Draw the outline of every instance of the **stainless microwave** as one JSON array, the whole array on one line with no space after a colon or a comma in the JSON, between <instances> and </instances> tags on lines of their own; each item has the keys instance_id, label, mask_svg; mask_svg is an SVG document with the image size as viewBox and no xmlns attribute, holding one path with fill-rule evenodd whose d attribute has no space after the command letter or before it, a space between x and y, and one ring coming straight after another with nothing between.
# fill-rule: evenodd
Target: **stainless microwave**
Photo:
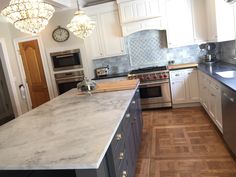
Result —
<instances>
[{"instance_id":1,"label":"stainless microwave","mask_svg":"<svg viewBox=\"0 0 236 177\"><path fill-rule=\"evenodd\" d=\"M83 67L82 63L81 54L79 49L74 49L76 50L71 50L60 52L52 53L50 54L52 61L54 71L70 70L71 69L81 68Z\"/></svg>"}]
</instances>

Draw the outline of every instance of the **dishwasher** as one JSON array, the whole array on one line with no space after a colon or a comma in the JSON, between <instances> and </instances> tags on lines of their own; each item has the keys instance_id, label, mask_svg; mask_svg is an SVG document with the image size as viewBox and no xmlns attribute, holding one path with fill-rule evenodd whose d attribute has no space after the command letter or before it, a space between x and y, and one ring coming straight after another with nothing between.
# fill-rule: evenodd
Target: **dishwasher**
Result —
<instances>
[{"instance_id":1,"label":"dishwasher","mask_svg":"<svg viewBox=\"0 0 236 177\"><path fill-rule=\"evenodd\" d=\"M222 107L223 125L223 136L228 146L236 157L236 92L228 88L224 87L222 89Z\"/></svg>"}]
</instances>

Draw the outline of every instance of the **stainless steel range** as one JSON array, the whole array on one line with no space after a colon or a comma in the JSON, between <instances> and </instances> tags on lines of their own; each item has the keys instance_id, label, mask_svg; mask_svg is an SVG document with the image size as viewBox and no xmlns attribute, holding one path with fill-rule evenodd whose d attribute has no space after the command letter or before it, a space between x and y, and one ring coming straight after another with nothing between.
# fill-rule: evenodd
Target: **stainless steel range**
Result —
<instances>
[{"instance_id":1,"label":"stainless steel range","mask_svg":"<svg viewBox=\"0 0 236 177\"><path fill-rule=\"evenodd\" d=\"M161 66L163 67L153 67L140 69L131 71L128 75L128 79L140 79L140 90L141 104L143 109L155 108L170 107L172 106L171 99L170 89L169 76L169 71L166 66Z\"/></svg>"}]
</instances>

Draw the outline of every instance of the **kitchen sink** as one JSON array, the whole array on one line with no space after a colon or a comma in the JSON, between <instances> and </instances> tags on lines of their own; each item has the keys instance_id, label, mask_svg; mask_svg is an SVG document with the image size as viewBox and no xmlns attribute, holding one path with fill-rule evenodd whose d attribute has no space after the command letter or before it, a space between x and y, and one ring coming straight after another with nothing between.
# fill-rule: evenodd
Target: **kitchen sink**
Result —
<instances>
[{"instance_id":1,"label":"kitchen sink","mask_svg":"<svg viewBox=\"0 0 236 177\"><path fill-rule=\"evenodd\" d=\"M225 71L221 72L216 72L216 74L224 78L234 78L235 77L236 79L236 71Z\"/></svg>"}]
</instances>

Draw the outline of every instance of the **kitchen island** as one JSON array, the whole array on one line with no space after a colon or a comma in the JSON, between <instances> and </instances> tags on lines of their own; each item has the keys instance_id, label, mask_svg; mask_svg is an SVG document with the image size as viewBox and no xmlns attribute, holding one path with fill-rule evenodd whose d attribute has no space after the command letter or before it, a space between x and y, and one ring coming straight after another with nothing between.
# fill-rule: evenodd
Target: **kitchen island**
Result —
<instances>
[{"instance_id":1,"label":"kitchen island","mask_svg":"<svg viewBox=\"0 0 236 177\"><path fill-rule=\"evenodd\" d=\"M0 127L0 176L8 177L32 177L41 176L60 177L64 176L69 177L101 177L130 176L134 176L134 172L139 144L142 125L142 121L139 97L139 91L136 89L112 92L94 94L93 96L83 95L78 95L78 91L74 89L29 112L18 118Z\"/></svg>"}]
</instances>

